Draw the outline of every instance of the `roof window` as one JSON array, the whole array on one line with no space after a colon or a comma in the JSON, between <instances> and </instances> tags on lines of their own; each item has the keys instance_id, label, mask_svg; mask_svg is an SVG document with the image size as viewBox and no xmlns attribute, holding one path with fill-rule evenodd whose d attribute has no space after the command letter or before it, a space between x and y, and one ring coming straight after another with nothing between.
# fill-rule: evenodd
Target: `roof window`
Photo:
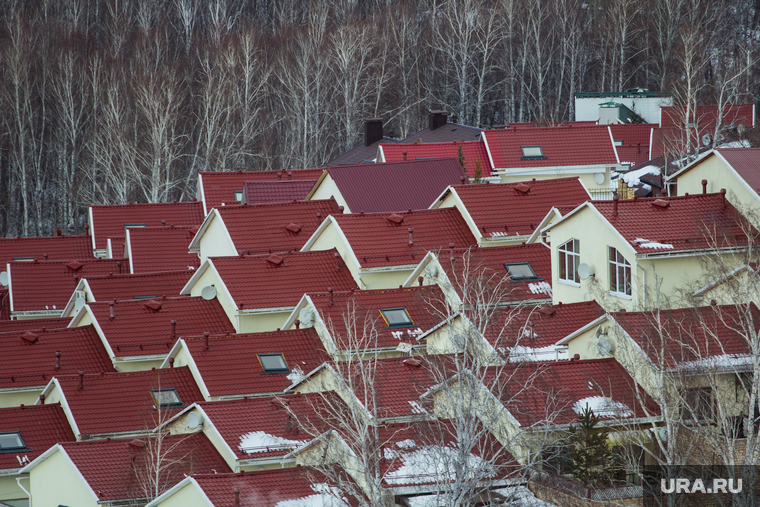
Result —
<instances>
[{"instance_id":1,"label":"roof window","mask_svg":"<svg viewBox=\"0 0 760 507\"><path fill-rule=\"evenodd\" d=\"M155 295L136 295L138 296L134 296L131 298L136 300L140 299L153 299L159 297Z\"/></svg>"},{"instance_id":2,"label":"roof window","mask_svg":"<svg viewBox=\"0 0 760 507\"><path fill-rule=\"evenodd\" d=\"M522 154L524 159L539 159L544 158L542 150L542 147L538 145L532 146L521 146Z\"/></svg>"},{"instance_id":3,"label":"roof window","mask_svg":"<svg viewBox=\"0 0 760 507\"><path fill-rule=\"evenodd\" d=\"M235 190L234 193L235 200L239 202L242 202L243 198L243 191L241 190Z\"/></svg>"},{"instance_id":4,"label":"roof window","mask_svg":"<svg viewBox=\"0 0 760 507\"><path fill-rule=\"evenodd\" d=\"M31 262L35 261L35 257L13 257L12 260L18 262Z\"/></svg>"},{"instance_id":5,"label":"roof window","mask_svg":"<svg viewBox=\"0 0 760 507\"><path fill-rule=\"evenodd\" d=\"M389 328L398 327L404 327L413 325L413 322L405 308L402 307L398 308L389 308L380 310L382 316Z\"/></svg>"},{"instance_id":6,"label":"roof window","mask_svg":"<svg viewBox=\"0 0 760 507\"><path fill-rule=\"evenodd\" d=\"M126 237L127 229L130 228L144 228L148 226L144 223L125 223L124 226L125 231L125 235Z\"/></svg>"},{"instance_id":7,"label":"roof window","mask_svg":"<svg viewBox=\"0 0 760 507\"><path fill-rule=\"evenodd\" d=\"M290 371L282 353L268 353L264 354L256 354L265 373L289 373Z\"/></svg>"},{"instance_id":8,"label":"roof window","mask_svg":"<svg viewBox=\"0 0 760 507\"><path fill-rule=\"evenodd\" d=\"M511 278L511 281L515 282L529 280L543 280L537 276L528 262L522 262L520 263L505 263L504 265Z\"/></svg>"},{"instance_id":9,"label":"roof window","mask_svg":"<svg viewBox=\"0 0 760 507\"><path fill-rule=\"evenodd\" d=\"M0 453L5 452L13 452L26 449L26 446L20 434L20 432L16 431L10 432L4 432L0 433Z\"/></svg>"},{"instance_id":10,"label":"roof window","mask_svg":"<svg viewBox=\"0 0 760 507\"><path fill-rule=\"evenodd\" d=\"M175 408L183 406L181 400L177 393L175 388L163 388L161 389L154 389L150 390L151 395L156 406L160 408Z\"/></svg>"},{"instance_id":11,"label":"roof window","mask_svg":"<svg viewBox=\"0 0 760 507\"><path fill-rule=\"evenodd\" d=\"M614 140L614 145L617 146L622 146L623 144L623 140Z\"/></svg>"}]
</instances>

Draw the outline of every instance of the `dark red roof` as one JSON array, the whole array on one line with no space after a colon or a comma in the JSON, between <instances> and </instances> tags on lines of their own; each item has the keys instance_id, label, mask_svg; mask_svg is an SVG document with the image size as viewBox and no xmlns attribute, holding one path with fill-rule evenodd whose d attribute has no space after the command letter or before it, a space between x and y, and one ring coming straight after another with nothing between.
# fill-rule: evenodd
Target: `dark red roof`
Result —
<instances>
[{"instance_id":1,"label":"dark red roof","mask_svg":"<svg viewBox=\"0 0 760 507\"><path fill-rule=\"evenodd\" d=\"M103 343L92 325L75 328L50 329L20 332L0 333L0 388L14 388L30 386L45 386L53 376L77 374L78 370L111 372L115 371ZM60 368L56 368L57 361L56 352L60 352Z\"/></svg>"},{"instance_id":2,"label":"dark red roof","mask_svg":"<svg viewBox=\"0 0 760 507\"><path fill-rule=\"evenodd\" d=\"M111 251L110 253L112 258L125 258L125 249L126 237L116 237L114 238L107 238L107 241L111 241Z\"/></svg>"},{"instance_id":3,"label":"dark red roof","mask_svg":"<svg viewBox=\"0 0 760 507\"><path fill-rule=\"evenodd\" d=\"M129 230L130 246L130 265L134 273L151 273L184 270L193 271L201 265L197 254L188 252L188 247L198 229L197 227L166 227L133 228Z\"/></svg>"},{"instance_id":4,"label":"dark red roof","mask_svg":"<svg viewBox=\"0 0 760 507\"><path fill-rule=\"evenodd\" d=\"M158 442L145 437L138 439L117 439L63 443L63 448L90 487L102 502L120 500L145 498L146 475L151 473L151 456L157 452ZM189 475L195 473L228 473L232 471L202 431L191 435L166 435L160 443L166 462L172 463L161 471L161 493L169 489Z\"/></svg>"},{"instance_id":5,"label":"dark red roof","mask_svg":"<svg viewBox=\"0 0 760 507\"><path fill-rule=\"evenodd\" d=\"M10 302L10 292L6 287L0 286L0 329L2 329L2 324L6 321L11 321Z\"/></svg>"},{"instance_id":6,"label":"dark red roof","mask_svg":"<svg viewBox=\"0 0 760 507\"><path fill-rule=\"evenodd\" d=\"M397 212L424 209L428 208L447 186L461 183L464 176L464 171L455 158L447 159L424 160L376 164L366 164L328 167L326 170L337 186L351 213Z\"/></svg>"},{"instance_id":7,"label":"dark red roof","mask_svg":"<svg viewBox=\"0 0 760 507\"><path fill-rule=\"evenodd\" d=\"M19 469L29 463L55 444L60 442L73 441L75 437L59 403L46 405L0 408L0 433L18 431L27 449L19 451L0 453L0 470Z\"/></svg>"},{"instance_id":8,"label":"dark red roof","mask_svg":"<svg viewBox=\"0 0 760 507\"><path fill-rule=\"evenodd\" d=\"M459 160L460 148L465 160L466 174L472 179L475 175L476 164L479 160L481 172L481 177L491 176L491 166L489 157L483 141L477 141L437 143L391 144L380 144L385 162L396 162L428 159L432 158L436 159L453 158Z\"/></svg>"},{"instance_id":9,"label":"dark red roof","mask_svg":"<svg viewBox=\"0 0 760 507\"><path fill-rule=\"evenodd\" d=\"M312 179L298 180L264 181L246 181L244 186L243 203L248 204L263 204L285 202L305 199L316 182L316 178Z\"/></svg>"},{"instance_id":10,"label":"dark red roof","mask_svg":"<svg viewBox=\"0 0 760 507\"><path fill-rule=\"evenodd\" d=\"M515 168L583 166L598 165L612 166L618 163L608 129L595 126L583 127L512 128L483 131L496 169ZM524 158L521 146L542 146L543 158Z\"/></svg>"},{"instance_id":11,"label":"dark red roof","mask_svg":"<svg viewBox=\"0 0 760 507\"><path fill-rule=\"evenodd\" d=\"M86 374L83 381L85 389L80 389L80 375L65 375L56 377L79 431L83 435L91 435L150 430L159 425L159 418L164 421L176 414L181 408L165 408L160 411L156 410L151 390L174 388L183 406L202 401L203 397L187 366L170 369L161 369L145 371L96 374Z\"/></svg>"},{"instance_id":12,"label":"dark red roof","mask_svg":"<svg viewBox=\"0 0 760 507\"><path fill-rule=\"evenodd\" d=\"M416 344L416 338L436 325L447 317L443 302L445 298L437 285L430 286L341 292L335 292L332 297L326 292L308 294L325 323L338 349L342 350L353 349L356 345L350 346L347 340L356 338L346 327L345 316L349 310L357 322L364 323L368 319L375 322L377 334L377 342L367 343L368 347L396 347L402 342ZM404 308L413 322L410 327L389 327L383 318L380 309ZM354 326L356 322L350 322Z\"/></svg>"},{"instance_id":13,"label":"dark red roof","mask_svg":"<svg viewBox=\"0 0 760 507\"><path fill-rule=\"evenodd\" d=\"M199 192L198 199L203 201L206 214L213 208L218 208L224 205L235 205L240 203L235 199L235 191L244 191L245 181L269 181L318 179L324 169L318 168L316 169L303 169L297 170L293 169L268 171L207 172L199 172Z\"/></svg>"},{"instance_id":14,"label":"dark red roof","mask_svg":"<svg viewBox=\"0 0 760 507\"><path fill-rule=\"evenodd\" d=\"M322 290L332 287L336 290L349 290L357 286L351 274L340 257L336 257L337 252L334 248L324 251L290 253L279 255L232 257L219 257L210 259L239 309L292 307L297 305L304 293Z\"/></svg>"},{"instance_id":15,"label":"dark red roof","mask_svg":"<svg viewBox=\"0 0 760 507\"><path fill-rule=\"evenodd\" d=\"M33 319L0 321L0 333L4 333L17 331L21 332L28 331L38 331L44 329L57 329L67 327L71 320L71 318L68 317L64 318Z\"/></svg>"},{"instance_id":16,"label":"dark red roof","mask_svg":"<svg viewBox=\"0 0 760 507\"><path fill-rule=\"evenodd\" d=\"M0 271L5 271L7 262L11 262L13 258L28 257L33 257L39 260L44 260L47 253L48 260L64 260L93 258L91 238L86 235L75 235L73 236L0 238Z\"/></svg>"},{"instance_id":17,"label":"dark red roof","mask_svg":"<svg viewBox=\"0 0 760 507\"><path fill-rule=\"evenodd\" d=\"M361 267L395 266L417 264L429 251L448 247L451 242L457 247L464 247L477 244L476 240L457 208L444 208L391 214L347 214L334 217L356 256ZM409 228L413 228L413 245L409 244Z\"/></svg>"},{"instance_id":18,"label":"dark red roof","mask_svg":"<svg viewBox=\"0 0 760 507\"><path fill-rule=\"evenodd\" d=\"M284 203L222 207L218 211L237 250L244 250L249 254L269 252L285 252L295 250L300 250L320 224L330 215L341 214L339 207L333 198L328 200L299 201Z\"/></svg>"},{"instance_id":19,"label":"dark red roof","mask_svg":"<svg viewBox=\"0 0 760 507\"><path fill-rule=\"evenodd\" d=\"M622 163L632 163L632 167L642 164L653 158L650 154L650 142L652 139L652 130L658 130L658 124L652 124L641 123L637 124L609 124L614 140L623 144L614 146Z\"/></svg>"},{"instance_id":20,"label":"dark red roof","mask_svg":"<svg viewBox=\"0 0 760 507\"><path fill-rule=\"evenodd\" d=\"M389 137L383 137L383 138L367 146L363 142L350 150L327 162L325 166L350 165L364 163L374 163L377 157L378 147L381 143L385 144L396 143L400 141Z\"/></svg>"},{"instance_id":21,"label":"dark red roof","mask_svg":"<svg viewBox=\"0 0 760 507\"><path fill-rule=\"evenodd\" d=\"M743 124L747 129L755 125L754 108L752 103L745 104L724 104L721 125L736 125ZM715 129L715 125L718 118L718 105L697 105L695 109L693 105L689 121L696 121L698 130L712 134ZM660 127L666 129L672 128L683 129L686 118L686 106L663 106L661 110Z\"/></svg>"},{"instance_id":22,"label":"dark red roof","mask_svg":"<svg viewBox=\"0 0 760 507\"><path fill-rule=\"evenodd\" d=\"M135 274L129 274L87 277L86 279L95 300L101 302L115 300L127 300L135 297L154 296L178 296L185 285L192 275L193 271L185 270L170 272Z\"/></svg>"},{"instance_id":23,"label":"dark red roof","mask_svg":"<svg viewBox=\"0 0 760 507\"><path fill-rule=\"evenodd\" d=\"M755 192L760 194L760 148L721 148L716 150L731 166L739 175Z\"/></svg>"},{"instance_id":24,"label":"dark red roof","mask_svg":"<svg viewBox=\"0 0 760 507\"><path fill-rule=\"evenodd\" d=\"M421 130L407 137L400 141L401 144L409 144L417 142L436 143L440 142L467 141L473 141L479 139L482 130L478 128L450 122L432 130L428 127Z\"/></svg>"},{"instance_id":25,"label":"dark red roof","mask_svg":"<svg viewBox=\"0 0 760 507\"><path fill-rule=\"evenodd\" d=\"M89 260L70 261L10 262L12 309L15 313L20 311L63 310L81 278L85 278L92 275L106 275L110 273L128 273L129 267L126 261L114 259L87 259Z\"/></svg>"},{"instance_id":26,"label":"dark red roof","mask_svg":"<svg viewBox=\"0 0 760 507\"><path fill-rule=\"evenodd\" d=\"M111 305L109 301L102 301L88 304L89 308L117 357L162 354L167 354L178 336L193 335L206 331L214 333L236 332L218 299L206 300L200 297L174 297L144 300L124 300L116 301L113 307L115 318L110 318ZM176 333L172 332L172 320L176 320Z\"/></svg>"},{"instance_id":27,"label":"dark red roof","mask_svg":"<svg viewBox=\"0 0 760 507\"><path fill-rule=\"evenodd\" d=\"M637 253L652 253L700 249L716 246L727 247L746 245L748 240L738 220L742 220L738 212L721 193L673 197L648 198L633 200L620 200L617 205L617 215L613 214L615 204L611 201L594 201L593 205L635 249Z\"/></svg>"},{"instance_id":28,"label":"dark red roof","mask_svg":"<svg viewBox=\"0 0 760 507\"><path fill-rule=\"evenodd\" d=\"M588 192L577 177L537 180L514 183L474 185L459 185L452 187L462 202L483 236L493 238L532 234L551 209L557 206L572 206L573 208L590 199Z\"/></svg>"},{"instance_id":29,"label":"dark red roof","mask_svg":"<svg viewBox=\"0 0 760 507\"><path fill-rule=\"evenodd\" d=\"M107 245L107 238L117 238L125 236L125 224L143 224L149 227L153 227L165 225L184 226L196 226L202 223L204 215L202 202L176 202L172 203L147 203L116 205L96 205L90 206L91 214L90 232L94 237L95 249L105 249Z\"/></svg>"},{"instance_id":30,"label":"dark red roof","mask_svg":"<svg viewBox=\"0 0 760 507\"><path fill-rule=\"evenodd\" d=\"M282 374L276 373L266 374L257 358L257 354L281 353L291 371L310 372L329 358L314 328L308 329L209 336L209 350L205 348L206 339L202 336L183 336L189 351L211 396L254 395L282 392L293 383L286 372Z\"/></svg>"}]
</instances>

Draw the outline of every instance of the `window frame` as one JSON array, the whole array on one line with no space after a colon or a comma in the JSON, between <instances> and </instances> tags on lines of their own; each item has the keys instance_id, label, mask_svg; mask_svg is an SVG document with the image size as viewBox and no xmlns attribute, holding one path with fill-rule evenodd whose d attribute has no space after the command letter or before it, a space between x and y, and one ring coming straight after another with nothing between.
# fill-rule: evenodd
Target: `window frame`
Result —
<instances>
[{"instance_id":1,"label":"window frame","mask_svg":"<svg viewBox=\"0 0 760 507\"><path fill-rule=\"evenodd\" d=\"M146 223L125 223L124 226L124 233L126 238L128 228L144 228L148 227Z\"/></svg>"},{"instance_id":2,"label":"window frame","mask_svg":"<svg viewBox=\"0 0 760 507\"><path fill-rule=\"evenodd\" d=\"M558 268L558 280L570 284L580 286L580 276L578 272L578 267L580 264L580 240L576 238L571 238L571 239L558 246L558 260L559 264ZM567 278L568 261L571 257L573 260L573 278ZM566 245L573 243L573 250L567 250Z\"/></svg>"},{"instance_id":3,"label":"window frame","mask_svg":"<svg viewBox=\"0 0 760 507\"><path fill-rule=\"evenodd\" d=\"M520 147L522 155L521 160L542 159L546 158L543 153L542 145L524 145ZM540 153L537 155L530 155L526 154L526 149L535 149L536 147Z\"/></svg>"},{"instance_id":4,"label":"window frame","mask_svg":"<svg viewBox=\"0 0 760 507\"><path fill-rule=\"evenodd\" d=\"M509 263L505 263L503 264L508 273L510 277L510 283L515 283L529 281L542 281L543 278L538 277L529 262L513 262ZM510 266L527 266L530 271L533 275L530 277L525 277L515 278L512 274L509 269Z\"/></svg>"},{"instance_id":5,"label":"window frame","mask_svg":"<svg viewBox=\"0 0 760 507\"><path fill-rule=\"evenodd\" d=\"M20 431L0 431L0 436L7 435L15 435L20 441L22 445L19 447L10 447L6 448L0 447L0 454L7 453L14 453L22 451L31 451L26 444L22 436Z\"/></svg>"},{"instance_id":6,"label":"window frame","mask_svg":"<svg viewBox=\"0 0 760 507\"><path fill-rule=\"evenodd\" d=\"M415 324L405 307L392 307L390 308L383 308L379 310L382 317L386 325L387 329L399 328L410 327L414 326ZM388 312L389 311L403 311L406 316L408 320L408 323L390 324L384 312Z\"/></svg>"},{"instance_id":7,"label":"window frame","mask_svg":"<svg viewBox=\"0 0 760 507\"><path fill-rule=\"evenodd\" d=\"M150 394L156 408L164 409L179 408L184 406L178 393L177 392L176 388L159 388L155 389L150 389ZM155 394L158 393L162 393L165 392L173 392L176 397L177 402L165 403L160 403Z\"/></svg>"},{"instance_id":8,"label":"window frame","mask_svg":"<svg viewBox=\"0 0 760 507\"><path fill-rule=\"evenodd\" d=\"M234 190L233 193L235 200L242 203L244 191L242 190ZM238 199L238 195L240 196Z\"/></svg>"},{"instance_id":9,"label":"window frame","mask_svg":"<svg viewBox=\"0 0 760 507\"><path fill-rule=\"evenodd\" d=\"M286 374L292 371L289 369L287 361L284 356L284 353L278 352L280 353L260 353L256 354L257 358L262 369L264 374ZM264 366L264 362L262 361L262 357L270 357L279 356L282 360L285 365L285 368L269 369Z\"/></svg>"},{"instance_id":10,"label":"window frame","mask_svg":"<svg viewBox=\"0 0 760 507\"><path fill-rule=\"evenodd\" d=\"M37 259L34 257L13 257L12 260L12 262L33 262Z\"/></svg>"},{"instance_id":11,"label":"window frame","mask_svg":"<svg viewBox=\"0 0 760 507\"><path fill-rule=\"evenodd\" d=\"M706 423L710 424L714 421L716 400L712 387L684 388L681 393L683 403L682 412L685 412L683 419L686 424L693 425L702 425ZM696 400L696 405L692 404Z\"/></svg>"},{"instance_id":12,"label":"window frame","mask_svg":"<svg viewBox=\"0 0 760 507\"><path fill-rule=\"evenodd\" d=\"M632 276L632 269L631 265L623 255L614 247L608 246L608 265L609 287L610 294L620 297L627 298L632 298L632 289L633 285ZM622 284L623 291L620 291L621 285L619 281L621 273L623 280ZM627 278L627 287L625 286ZM622 259L622 264L619 260Z\"/></svg>"}]
</instances>

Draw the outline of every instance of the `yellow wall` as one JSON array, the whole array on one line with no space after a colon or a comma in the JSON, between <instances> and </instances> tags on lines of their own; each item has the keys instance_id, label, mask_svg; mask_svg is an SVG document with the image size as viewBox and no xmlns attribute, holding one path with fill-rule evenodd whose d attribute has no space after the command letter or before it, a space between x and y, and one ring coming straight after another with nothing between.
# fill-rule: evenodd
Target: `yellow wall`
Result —
<instances>
[{"instance_id":1,"label":"yellow wall","mask_svg":"<svg viewBox=\"0 0 760 507\"><path fill-rule=\"evenodd\" d=\"M214 285L217 291L217 298L234 327L238 330L237 312L237 308L229 298L225 289L215 270L209 267L190 289L190 295L194 297L199 297L203 288L210 285Z\"/></svg>"},{"instance_id":2,"label":"yellow wall","mask_svg":"<svg viewBox=\"0 0 760 507\"><path fill-rule=\"evenodd\" d=\"M589 191L610 191L609 180L610 182L610 171L608 167L605 172L605 180L603 184L597 184L594 178L594 174L589 173L583 174L566 173L560 174L533 174L528 168L524 173L520 174L500 175L501 183L511 183L529 180L534 178L540 180L573 177L579 177L582 182Z\"/></svg>"},{"instance_id":3,"label":"yellow wall","mask_svg":"<svg viewBox=\"0 0 760 507\"><path fill-rule=\"evenodd\" d=\"M215 215L215 218L213 219L200 240L200 259L202 264L208 257L235 256L238 255L232 246L227 231L219 217Z\"/></svg>"},{"instance_id":4,"label":"yellow wall","mask_svg":"<svg viewBox=\"0 0 760 507\"><path fill-rule=\"evenodd\" d=\"M16 479L20 475L14 475L10 476L0 476L0 501L6 500L23 499L28 498L26 494L18 485ZM28 489L28 480L23 480L24 487ZM20 464L18 468L21 468Z\"/></svg>"},{"instance_id":5,"label":"yellow wall","mask_svg":"<svg viewBox=\"0 0 760 507\"><path fill-rule=\"evenodd\" d=\"M291 311L285 312L269 313L249 315L239 315L239 327L238 332L243 333L273 331L283 326L290 315Z\"/></svg>"},{"instance_id":6,"label":"yellow wall","mask_svg":"<svg viewBox=\"0 0 760 507\"><path fill-rule=\"evenodd\" d=\"M16 407L22 404L27 405L32 405L36 402L45 387L42 386L29 391L17 391L13 392L5 391L0 392L0 408L11 407Z\"/></svg>"},{"instance_id":7,"label":"yellow wall","mask_svg":"<svg viewBox=\"0 0 760 507\"><path fill-rule=\"evenodd\" d=\"M93 320L90 313L86 311L86 314L85 312L78 323L77 323L75 327L81 327L93 324Z\"/></svg>"},{"instance_id":8,"label":"yellow wall","mask_svg":"<svg viewBox=\"0 0 760 507\"><path fill-rule=\"evenodd\" d=\"M203 506L207 505L205 501L194 484L188 482L188 484L161 502L157 504L157 507L174 507Z\"/></svg>"},{"instance_id":9,"label":"yellow wall","mask_svg":"<svg viewBox=\"0 0 760 507\"><path fill-rule=\"evenodd\" d=\"M320 185L316 189L310 199L311 200L329 199L330 197L334 197L338 205L344 207L344 213L352 213L334 181L329 174L326 174Z\"/></svg>"},{"instance_id":10,"label":"yellow wall","mask_svg":"<svg viewBox=\"0 0 760 507\"><path fill-rule=\"evenodd\" d=\"M56 507L63 505L74 507L99 507L92 492L79 476L76 470L61 452L55 452L54 454L31 470L30 474L32 507Z\"/></svg>"},{"instance_id":11,"label":"yellow wall","mask_svg":"<svg viewBox=\"0 0 760 507\"><path fill-rule=\"evenodd\" d=\"M416 266L411 268L395 271L373 272L372 273L364 272L360 274L361 278L367 289L386 289L397 288L404 283L411 274Z\"/></svg>"},{"instance_id":12,"label":"yellow wall","mask_svg":"<svg viewBox=\"0 0 760 507\"><path fill-rule=\"evenodd\" d=\"M334 223L330 223L315 241L314 244L310 247L309 251L317 251L328 250L332 248L336 248L357 284L360 288L364 289L368 288L362 282L359 276L359 267L353 257L353 253L349 246L344 240Z\"/></svg>"},{"instance_id":13,"label":"yellow wall","mask_svg":"<svg viewBox=\"0 0 760 507\"><path fill-rule=\"evenodd\" d=\"M150 370L153 368L160 368L160 367L164 359L158 359L134 361L125 361L121 362L117 360L113 363L116 370L120 372L145 371Z\"/></svg>"}]
</instances>

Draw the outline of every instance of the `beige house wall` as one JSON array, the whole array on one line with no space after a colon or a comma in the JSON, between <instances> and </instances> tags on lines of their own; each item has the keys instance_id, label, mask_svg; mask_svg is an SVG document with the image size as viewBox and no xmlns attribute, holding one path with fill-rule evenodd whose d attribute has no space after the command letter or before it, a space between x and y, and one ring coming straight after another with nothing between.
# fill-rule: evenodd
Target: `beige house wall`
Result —
<instances>
[{"instance_id":1,"label":"beige house wall","mask_svg":"<svg viewBox=\"0 0 760 507\"><path fill-rule=\"evenodd\" d=\"M344 198L334 181L328 173L316 189L315 188L313 194L310 198L310 200L330 199L330 197L334 197L338 205L344 207L344 213L349 213L353 212L349 208Z\"/></svg>"},{"instance_id":2,"label":"beige house wall","mask_svg":"<svg viewBox=\"0 0 760 507\"><path fill-rule=\"evenodd\" d=\"M91 489L85 484L76 470L62 452L56 452L47 459L35 467L30 472L30 479L31 507L57 507L61 505L81 507L98 507L98 503Z\"/></svg>"},{"instance_id":3,"label":"beige house wall","mask_svg":"<svg viewBox=\"0 0 760 507\"><path fill-rule=\"evenodd\" d=\"M150 359L135 361L119 361L118 358L114 361L114 366L117 371L122 372L147 371L153 368L159 369L165 358L161 359Z\"/></svg>"},{"instance_id":4,"label":"beige house wall","mask_svg":"<svg viewBox=\"0 0 760 507\"><path fill-rule=\"evenodd\" d=\"M0 502L7 500L25 499L28 498L27 494L19 486L16 479L21 475L13 475L9 476L0 476ZM25 489L29 487L29 480L23 479Z\"/></svg>"},{"instance_id":5,"label":"beige house wall","mask_svg":"<svg viewBox=\"0 0 760 507\"><path fill-rule=\"evenodd\" d=\"M238 332L243 333L247 333L273 331L277 329L281 329L290 315L291 311L271 313L265 313L249 315L243 314L239 315L238 319L239 321Z\"/></svg>"},{"instance_id":6,"label":"beige house wall","mask_svg":"<svg viewBox=\"0 0 760 507\"><path fill-rule=\"evenodd\" d=\"M408 269L403 269L394 271L372 272L361 272L360 275L361 280L366 289L386 289L397 288L403 284L413 272L415 266Z\"/></svg>"},{"instance_id":7,"label":"beige house wall","mask_svg":"<svg viewBox=\"0 0 760 507\"><path fill-rule=\"evenodd\" d=\"M34 387L29 390L21 391L0 391L0 408L12 407L16 407L22 404L27 405L32 405L36 402L45 387L43 385L38 387Z\"/></svg>"},{"instance_id":8,"label":"beige house wall","mask_svg":"<svg viewBox=\"0 0 760 507\"><path fill-rule=\"evenodd\" d=\"M216 214L200 239L200 260L202 264L209 257L237 256L238 254L233 247L229 234L221 219Z\"/></svg>"},{"instance_id":9,"label":"beige house wall","mask_svg":"<svg viewBox=\"0 0 760 507\"><path fill-rule=\"evenodd\" d=\"M196 486L192 483L188 482L189 483L173 494L157 504L156 507L190 507L188 506L199 507L206 506L207 504L206 500L202 497Z\"/></svg>"},{"instance_id":10,"label":"beige house wall","mask_svg":"<svg viewBox=\"0 0 760 507\"><path fill-rule=\"evenodd\" d=\"M310 247L308 251L319 251L328 250L332 248L336 248L350 272L355 281L360 288L366 289L367 287L363 284L359 274L359 267L354 259L353 253L334 223L330 223Z\"/></svg>"}]
</instances>

